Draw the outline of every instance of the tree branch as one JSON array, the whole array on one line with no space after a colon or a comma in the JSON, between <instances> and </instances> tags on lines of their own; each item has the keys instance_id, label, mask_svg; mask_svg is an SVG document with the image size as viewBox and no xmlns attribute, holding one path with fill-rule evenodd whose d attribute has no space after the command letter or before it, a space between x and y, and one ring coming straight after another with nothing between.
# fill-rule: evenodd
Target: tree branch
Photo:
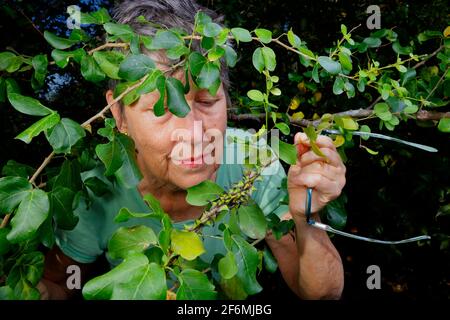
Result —
<instances>
[{"instance_id":1,"label":"tree branch","mask_svg":"<svg viewBox=\"0 0 450 320\"><path fill-rule=\"evenodd\" d=\"M421 110L416 113L416 120L420 121L437 120L444 118L450 118L450 112L445 112L429 111ZM373 110L363 109L365 108L359 108L361 109L349 110L332 114L334 116L350 116L353 118L363 118L368 117L374 114ZM237 121L243 121L248 120L260 122L266 118L264 113L259 114L229 114L228 117L230 120ZM309 125L318 126L321 121L320 119L316 120L308 120L306 119L296 120L289 116L289 119L291 123L306 127Z\"/></svg>"}]
</instances>

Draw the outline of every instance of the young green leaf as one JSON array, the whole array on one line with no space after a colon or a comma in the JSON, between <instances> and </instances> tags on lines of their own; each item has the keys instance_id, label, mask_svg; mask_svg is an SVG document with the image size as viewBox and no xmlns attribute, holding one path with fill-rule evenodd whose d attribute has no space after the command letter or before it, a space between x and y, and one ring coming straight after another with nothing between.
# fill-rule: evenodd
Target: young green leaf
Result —
<instances>
[{"instance_id":1,"label":"young green leaf","mask_svg":"<svg viewBox=\"0 0 450 320\"><path fill-rule=\"evenodd\" d=\"M27 194L21 202L14 216L11 221L12 228L10 232L7 236L8 240L13 243L16 243L29 240L33 237L40 226L45 220L47 218L49 211L49 202L48 195L43 191L39 189L33 189L27 193Z\"/></svg>"},{"instance_id":2,"label":"young green leaf","mask_svg":"<svg viewBox=\"0 0 450 320\"><path fill-rule=\"evenodd\" d=\"M218 267L219 272L222 278L226 279L230 279L235 276L238 270L235 259L234 254L230 251L228 251L226 255L222 258L219 260Z\"/></svg>"},{"instance_id":3,"label":"young green leaf","mask_svg":"<svg viewBox=\"0 0 450 320\"><path fill-rule=\"evenodd\" d=\"M86 55L82 57L81 64L81 73L84 78L88 81L95 82L99 82L105 79L105 74L98 65L92 56Z\"/></svg>"},{"instance_id":4,"label":"young green leaf","mask_svg":"<svg viewBox=\"0 0 450 320\"><path fill-rule=\"evenodd\" d=\"M330 57L326 56L319 56L317 60L320 65L328 72L331 74L338 74L340 71L341 73L341 67L340 63L333 60Z\"/></svg>"},{"instance_id":5,"label":"young green leaf","mask_svg":"<svg viewBox=\"0 0 450 320\"><path fill-rule=\"evenodd\" d=\"M28 194L32 188L32 186L26 178L20 177L4 177L0 179L0 213L6 214L12 212L22 201Z\"/></svg>"},{"instance_id":6,"label":"young green leaf","mask_svg":"<svg viewBox=\"0 0 450 320\"><path fill-rule=\"evenodd\" d=\"M47 138L53 149L55 153L70 153L71 149L80 139L84 138L86 134L84 129L76 122L70 119L66 118L62 118L60 122L56 124L53 128L49 129L47 133Z\"/></svg>"},{"instance_id":7,"label":"young green leaf","mask_svg":"<svg viewBox=\"0 0 450 320\"><path fill-rule=\"evenodd\" d=\"M220 72L218 66L213 63L208 62L204 64L198 77L197 82L200 88L208 89L208 92L213 96L215 96L219 87L221 82L220 77Z\"/></svg>"},{"instance_id":8,"label":"young green leaf","mask_svg":"<svg viewBox=\"0 0 450 320\"><path fill-rule=\"evenodd\" d=\"M8 98L12 106L18 111L25 114L36 116L43 116L48 115L54 112L53 110L43 105L37 100L33 98L21 95L17 93L9 93Z\"/></svg>"},{"instance_id":9,"label":"young green leaf","mask_svg":"<svg viewBox=\"0 0 450 320\"><path fill-rule=\"evenodd\" d=\"M144 54L132 54L124 59L119 66L118 76L128 81L135 81L140 79L154 69L155 69L155 64L152 59L148 56Z\"/></svg>"},{"instance_id":10,"label":"young green leaf","mask_svg":"<svg viewBox=\"0 0 450 320\"><path fill-rule=\"evenodd\" d=\"M26 129L14 138L21 140L26 143L30 143L32 139L40 134L41 132L52 128L59 123L60 119L59 114L55 112L56 113L52 113L45 117L39 120Z\"/></svg>"},{"instance_id":11,"label":"young green leaf","mask_svg":"<svg viewBox=\"0 0 450 320\"><path fill-rule=\"evenodd\" d=\"M186 231L181 231L176 229L172 229L171 236L170 235L171 242L171 246L174 253L179 255L183 258L187 260L193 260L204 253L205 251L203 244L198 234L194 232Z\"/></svg>"},{"instance_id":12,"label":"young green leaf","mask_svg":"<svg viewBox=\"0 0 450 320\"><path fill-rule=\"evenodd\" d=\"M110 257L114 259L125 258L131 254L140 253L147 249L150 245L154 245L158 243L158 241L155 233L152 229L148 227L143 225L127 227L120 227L112 236L108 244L108 253Z\"/></svg>"},{"instance_id":13,"label":"young green leaf","mask_svg":"<svg viewBox=\"0 0 450 320\"><path fill-rule=\"evenodd\" d=\"M167 102L168 108L171 113L178 117L184 117L190 112L190 108L186 101L183 84L177 79L172 77L166 78Z\"/></svg>"},{"instance_id":14,"label":"young green leaf","mask_svg":"<svg viewBox=\"0 0 450 320\"><path fill-rule=\"evenodd\" d=\"M252 37L249 31L243 28L237 27L238 28L233 28L232 27L231 32L236 41L239 43L239 41L244 42L250 42L252 41Z\"/></svg>"},{"instance_id":15,"label":"young green leaf","mask_svg":"<svg viewBox=\"0 0 450 320\"><path fill-rule=\"evenodd\" d=\"M44 31L44 37L50 45L57 49L61 49L61 50L69 48L75 44L79 42L79 40L69 39L59 37L48 31Z\"/></svg>"},{"instance_id":16,"label":"young green leaf","mask_svg":"<svg viewBox=\"0 0 450 320\"><path fill-rule=\"evenodd\" d=\"M266 44L271 42L272 40L272 32L269 30L261 28L257 28L259 29L255 29L255 33L257 37L258 37L260 41Z\"/></svg>"},{"instance_id":17,"label":"young green leaf","mask_svg":"<svg viewBox=\"0 0 450 320\"><path fill-rule=\"evenodd\" d=\"M241 230L249 237L253 239L261 239L265 237L267 229L267 223L264 214L258 205L252 204L253 205L241 206L238 211L239 225Z\"/></svg>"},{"instance_id":18,"label":"young green leaf","mask_svg":"<svg viewBox=\"0 0 450 320\"><path fill-rule=\"evenodd\" d=\"M147 257L140 252L139 254L131 255L124 259L124 261L115 268L105 274L88 281L83 288L82 292L85 299L91 300L95 299L130 300L153 300L166 298L167 284L164 269L160 266L154 263L150 263Z\"/></svg>"},{"instance_id":19,"label":"young green leaf","mask_svg":"<svg viewBox=\"0 0 450 320\"><path fill-rule=\"evenodd\" d=\"M214 289L214 285L210 282L205 274L200 271L192 269L185 269L178 275L178 279L180 282L180 286L178 289L176 294L177 300L213 300L217 298L217 293Z\"/></svg>"},{"instance_id":20,"label":"young green leaf","mask_svg":"<svg viewBox=\"0 0 450 320\"><path fill-rule=\"evenodd\" d=\"M196 206L203 206L216 199L220 194L225 191L217 184L209 180L206 180L198 184L187 189L187 193L186 200L189 204Z\"/></svg>"}]
</instances>

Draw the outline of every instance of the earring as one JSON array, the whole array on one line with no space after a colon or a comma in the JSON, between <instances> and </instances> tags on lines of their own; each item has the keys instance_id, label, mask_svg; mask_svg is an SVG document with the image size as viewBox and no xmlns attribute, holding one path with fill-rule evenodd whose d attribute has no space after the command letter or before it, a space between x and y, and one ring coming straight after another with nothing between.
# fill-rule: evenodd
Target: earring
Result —
<instances>
[{"instance_id":1,"label":"earring","mask_svg":"<svg viewBox=\"0 0 450 320\"><path fill-rule=\"evenodd\" d=\"M126 131L123 132L124 135L128 136L128 132Z\"/></svg>"}]
</instances>

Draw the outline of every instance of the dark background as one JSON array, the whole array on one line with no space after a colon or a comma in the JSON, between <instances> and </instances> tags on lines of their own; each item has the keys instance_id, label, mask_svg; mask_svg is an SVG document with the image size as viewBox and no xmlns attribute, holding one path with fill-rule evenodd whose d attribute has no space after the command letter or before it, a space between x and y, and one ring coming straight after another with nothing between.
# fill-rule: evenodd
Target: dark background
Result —
<instances>
[{"instance_id":1,"label":"dark background","mask_svg":"<svg viewBox=\"0 0 450 320\"><path fill-rule=\"evenodd\" d=\"M450 294L449 215L436 217L440 207L449 203L449 136L432 127L410 121L402 124L394 133L385 130L381 132L436 147L440 152L433 154L393 143L368 140L366 145L380 153L374 156L359 148L355 137L355 147L347 150L347 184L343 191L348 199L346 207L348 214L346 230L365 236L395 240L422 234L429 234L434 238L429 242L389 246L373 244L337 237L333 240L344 262L346 280L343 300L373 299L448 299ZM361 24L354 34L364 37L370 33L365 24L367 18L366 9L373 1L312 1L210 0L199 2L224 14L228 27L240 26L250 29L265 27L279 34L292 28L311 49L322 53L340 37L340 24L344 23L350 29ZM42 36L43 30L49 30L63 36L67 34L66 22L66 6L73 4L79 5L83 11L93 11L102 6L110 9L115 1L98 0L72 1L18 1L9 0L0 2L0 51L10 48L31 56L40 53L50 54L51 49ZM70 66L63 70L51 67L45 86L37 95L45 104L59 111L62 115L81 122L97 112L104 104L103 87L85 82L74 68ZM401 45L405 45L424 30L444 30L448 23L448 1L380 1L382 28L393 28L399 35ZM10 159L36 167L51 150L42 135L28 145L13 138L35 119L17 112L8 104L0 104L0 127L1 137L0 168ZM261 83L250 62L252 50L243 45L238 51L247 51L231 74L233 100L236 104L249 89ZM322 105L300 110L310 117L313 113L333 112L367 106L367 99L348 99L343 95L335 97L330 89L323 93ZM285 97L280 97L280 103L288 103L297 88L286 75L298 67L295 58L281 50L276 50L278 63L276 73L280 78ZM282 282L279 272L273 275L262 273L261 281L265 291L251 299L264 298L296 299ZM373 263L381 268L382 281L381 290L368 290L366 286L366 268ZM430 40L428 47L420 48L417 53L431 53L439 44ZM28 75L17 78L22 88L30 88ZM380 60L392 58L393 51L379 51ZM368 123L375 132L379 124L376 120ZM94 27L89 30L92 35L99 31ZM447 112L448 106L440 109ZM245 123L250 126L259 124Z\"/></svg>"}]
</instances>

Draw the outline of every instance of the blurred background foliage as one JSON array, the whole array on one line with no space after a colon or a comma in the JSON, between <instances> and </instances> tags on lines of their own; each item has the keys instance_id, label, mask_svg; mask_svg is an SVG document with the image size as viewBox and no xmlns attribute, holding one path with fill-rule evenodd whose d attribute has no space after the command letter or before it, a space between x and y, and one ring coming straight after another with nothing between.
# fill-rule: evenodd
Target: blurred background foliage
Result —
<instances>
[{"instance_id":1,"label":"blurred background foliage","mask_svg":"<svg viewBox=\"0 0 450 320\"><path fill-rule=\"evenodd\" d=\"M353 148L347 148L347 184L344 190L347 201L345 207L348 214L345 230L371 237L396 240L424 233L434 237L430 242L391 246L376 245L337 237L332 237L344 263L346 280L343 300L370 299L426 299L431 298L448 299L450 295L450 264L449 241L450 230L449 181L449 135L438 131L433 123L410 121L401 124L393 133L383 128L383 133L436 147L440 152L432 154L390 142L382 142L372 139L363 143L379 153L373 156L358 146L359 138L355 138ZM199 2L224 14L225 24L231 27L240 26L250 29L262 27L272 30L275 36L291 29L314 51L324 53L340 36L340 25L345 24L349 29L361 25L354 33L355 38L368 36L371 31L366 28L366 8L373 3L368 1L245 0L199 0ZM8 49L32 56L41 53L50 54L51 49L41 34L45 29L67 37L66 7L75 3L84 11L95 11L101 6L111 10L114 0L49 1L39 0L31 1L5 0L0 8L0 51ZM83 80L78 71L70 66L62 70L50 66L45 85L38 93L39 99L50 108L58 109L63 116L82 122L105 105L104 88ZM283 94L276 104L287 106L295 95L303 97L299 108L307 117L368 106L372 97L347 100L346 95L335 96L330 88L321 92L301 78L302 67L295 56L285 50L275 49L278 63L275 74L279 75ZM382 28L394 28L402 45L406 46L421 32L428 30L443 31L449 24L448 0L392 1L379 1ZM38 137L28 146L13 137L31 124L32 119L14 111L9 104L3 102L0 106L1 136L0 169L10 159L37 167L51 149L43 136ZM250 89L262 86L263 77L258 77L251 63L252 49L242 44L239 48L240 61L231 73L233 108L243 108L247 101L246 92ZM261 274L261 283L266 290L250 299L257 299L261 297L295 299L284 284L278 271L275 275ZM382 281L381 290L367 290L367 267L374 264L381 268ZM376 52L376 59L383 63L395 59L393 50L380 47ZM416 54L429 53L440 45L432 40L415 50ZM29 79L17 79L22 88L30 88L28 94L32 95ZM378 119L365 122L377 133ZM94 26L87 30L91 34L101 36L101 31ZM431 68L439 63L435 58L426 63ZM258 123L247 122L239 125L259 127ZM448 105L438 111L449 111Z\"/></svg>"}]
</instances>

